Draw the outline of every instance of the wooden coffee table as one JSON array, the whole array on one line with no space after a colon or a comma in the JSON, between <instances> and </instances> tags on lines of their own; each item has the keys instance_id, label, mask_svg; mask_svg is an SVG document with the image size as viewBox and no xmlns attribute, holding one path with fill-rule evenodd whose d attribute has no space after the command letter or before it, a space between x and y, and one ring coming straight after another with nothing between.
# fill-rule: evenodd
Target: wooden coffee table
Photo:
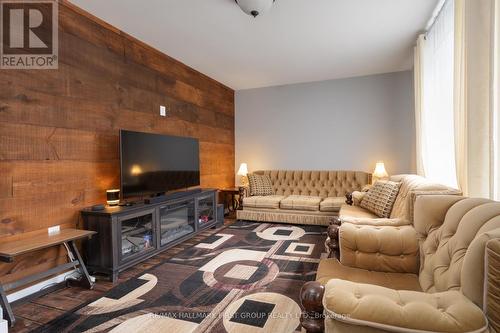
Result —
<instances>
[{"instance_id":1,"label":"wooden coffee table","mask_svg":"<svg viewBox=\"0 0 500 333\"><path fill-rule=\"evenodd\" d=\"M70 257L70 261L50 269L46 271L34 274L15 281L3 284L0 283L0 305L5 309L11 328L15 322L15 318L10 305L7 299L6 292L17 288L46 278L72 268L80 269L82 276L82 282L85 287L92 289L94 285L90 277L76 245L75 241L81 239L90 238L97 232L77 229L63 229L57 233L52 235L45 234L36 236L29 239L5 242L0 244L0 261L9 263L14 261L15 258L21 255L59 245L65 245L68 251Z\"/></svg>"}]
</instances>

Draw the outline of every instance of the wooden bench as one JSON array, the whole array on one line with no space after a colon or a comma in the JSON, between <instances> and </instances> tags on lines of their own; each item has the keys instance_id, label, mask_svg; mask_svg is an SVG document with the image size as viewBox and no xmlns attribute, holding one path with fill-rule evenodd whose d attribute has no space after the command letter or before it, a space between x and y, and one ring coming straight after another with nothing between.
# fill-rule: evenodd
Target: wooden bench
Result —
<instances>
[{"instance_id":1,"label":"wooden bench","mask_svg":"<svg viewBox=\"0 0 500 333\"><path fill-rule=\"evenodd\" d=\"M15 257L31 252L40 250L59 245L65 245L68 251L70 261L66 263L43 272L37 273L9 283L4 284L0 283L0 304L5 310L7 314L7 319L12 327L16 321L11 307L7 299L6 292L31 283L73 268L80 268L82 276L82 282L85 287L92 289L94 284L91 279L75 243L76 240L87 238L91 238L97 232L77 229L62 229L57 233L50 235L47 234L36 236L32 238L8 242L2 242L0 245L0 261L10 263L14 261Z\"/></svg>"}]
</instances>

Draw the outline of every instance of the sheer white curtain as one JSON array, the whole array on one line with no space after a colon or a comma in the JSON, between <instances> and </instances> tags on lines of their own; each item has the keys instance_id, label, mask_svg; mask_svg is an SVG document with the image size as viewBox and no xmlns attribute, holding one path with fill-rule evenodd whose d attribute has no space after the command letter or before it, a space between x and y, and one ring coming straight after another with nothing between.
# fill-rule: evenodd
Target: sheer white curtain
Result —
<instances>
[{"instance_id":1,"label":"sheer white curtain","mask_svg":"<svg viewBox=\"0 0 500 333\"><path fill-rule=\"evenodd\" d=\"M493 130L494 134L493 145L493 150L494 156L493 163L494 175L493 198L496 200L500 200L500 0L495 0L494 5L494 38L493 57L494 61L493 65L494 69L493 92Z\"/></svg>"},{"instance_id":2,"label":"sheer white curtain","mask_svg":"<svg viewBox=\"0 0 500 333\"><path fill-rule=\"evenodd\" d=\"M500 200L500 0L446 0L434 24L428 31L424 40L420 36L417 42L415 60L415 85L417 133L417 162L421 156L422 165L420 173L431 179L453 186L458 186L467 196L492 198Z\"/></svg>"},{"instance_id":3,"label":"sheer white curtain","mask_svg":"<svg viewBox=\"0 0 500 333\"><path fill-rule=\"evenodd\" d=\"M416 45L414 49L414 87L415 91L414 95L415 99L415 113L416 135L416 162L417 174L421 176L425 176L425 170L423 160L424 143L422 139L423 132L424 132L422 119L423 115L423 74L423 50L425 42L425 35L422 34L418 37Z\"/></svg>"},{"instance_id":4,"label":"sheer white curtain","mask_svg":"<svg viewBox=\"0 0 500 333\"><path fill-rule=\"evenodd\" d=\"M455 60L455 128L457 167L457 175L459 186L466 195L470 196L500 199L498 190L500 178L498 161L500 152L498 146L499 87L498 82L499 63L498 58L498 13L498 0L455 0L456 14L455 43L456 47Z\"/></svg>"},{"instance_id":5,"label":"sheer white curtain","mask_svg":"<svg viewBox=\"0 0 500 333\"><path fill-rule=\"evenodd\" d=\"M447 0L444 5L435 22L426 35L422 50L420 62L421 72L421 106L417 131L419 131L420 137L418 141L423 172L427 178L457 188L455 157L454 119L454 23L454 0Z\"/></svg>"}]
</instances>

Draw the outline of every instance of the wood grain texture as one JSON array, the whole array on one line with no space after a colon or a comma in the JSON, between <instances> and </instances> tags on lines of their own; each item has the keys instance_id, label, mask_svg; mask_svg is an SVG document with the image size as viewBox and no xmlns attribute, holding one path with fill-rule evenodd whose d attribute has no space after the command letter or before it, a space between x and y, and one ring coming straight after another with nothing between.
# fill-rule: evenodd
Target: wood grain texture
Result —
<instances>
[{"instance_id":1,"label":"wood grain texture","mask_svg":"<svg viewBox=\"0 0 500 333\"><path fill-rule=\"evenodd\" d=\"M66 228L55 234L51 235L45 234L30 238L30 241L21 240L6 242L2 242L0 245L0 257L12 260L16 257L24 254L48 248L55 245L84 238L89 238L97 232L71 228Z\"/></svg>"},{"instance_id":2,"label":"wood grain texture","mask_svg":"<svg viewBox=\"0 0 500 333\"><path fill-rule=\"evenodd\" d=\"M61 225L66 228L75 227L79 222L79 209L105 201L105 189L119 186L119 129L192 137L200 139L201 186L206 187L234 187L234 91L85 12L67 1L61 1L59 12L59 70L0 70L0 241L22 240L45 233L47 227ZM0 264L0 280L5 281L51 267L66 257L61 249L50 249L17 258L14 264ZM159 105L165 105L169 111L168 117L159 117Z\"/></svg>"}]
</instances>

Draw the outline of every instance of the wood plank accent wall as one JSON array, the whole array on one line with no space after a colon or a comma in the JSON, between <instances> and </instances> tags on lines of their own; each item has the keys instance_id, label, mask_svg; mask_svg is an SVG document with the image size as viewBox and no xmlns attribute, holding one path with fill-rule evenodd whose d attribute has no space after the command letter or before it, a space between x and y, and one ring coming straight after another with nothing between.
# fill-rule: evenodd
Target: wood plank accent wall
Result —
<instances>
[{"instance_id":1,"label":"wood plank accent wall","mask_svg":"<svg viewBox=\"0 0 500 333\"><path fill-rule=\"evenodd\" d=\"M47 232L46 228L56 225L67 227L78 225L80 208L105 201L105 189L119 186L119 129L123 129L200 138L201 183L203 187L234 187L234 91L107 24L64 0L59 9L59 70L0 70L0 241L28 238L34 234ZM62 249L51 249L40 253L34 253L12 264L0 264L0 279L6 281L53 266L65 258ZM168 117L159 117L159 105L166 105L169 111Z\"/></svg>"}]
</instances>

